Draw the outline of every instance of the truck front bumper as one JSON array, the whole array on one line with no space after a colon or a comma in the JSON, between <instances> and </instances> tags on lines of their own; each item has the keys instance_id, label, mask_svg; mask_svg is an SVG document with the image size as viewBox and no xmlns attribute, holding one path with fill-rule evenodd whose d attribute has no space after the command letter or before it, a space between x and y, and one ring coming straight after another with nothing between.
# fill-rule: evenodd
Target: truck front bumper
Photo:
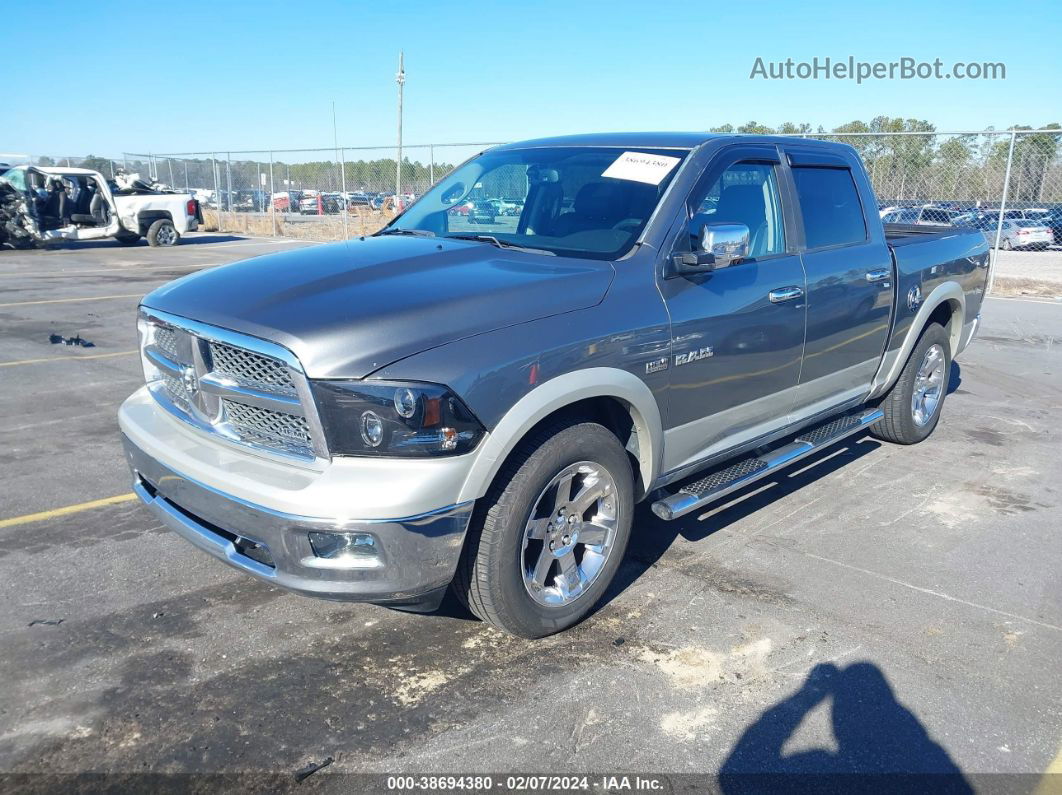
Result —
<instances>
[{"instance_id":1,"label":"truck front bumper","mask_svg":"<svg viewBox=\"0 0 1062 795\"><path fill-rule=\"evenodd\" d=\"M134 491L161 522L205 552L238 569L272 584L304 595L328 599L380 603L411 610L431 610L436 608L455 572L473 505L469 502L402 518L365 520L306 516L281 512L222 492L177 471L148 453L123 433L125 455L132 471ZM367 534L374 540L375 557L371 560L339 561L317 556L310 542L310 533Z\"/></svg>"}]
</instances>

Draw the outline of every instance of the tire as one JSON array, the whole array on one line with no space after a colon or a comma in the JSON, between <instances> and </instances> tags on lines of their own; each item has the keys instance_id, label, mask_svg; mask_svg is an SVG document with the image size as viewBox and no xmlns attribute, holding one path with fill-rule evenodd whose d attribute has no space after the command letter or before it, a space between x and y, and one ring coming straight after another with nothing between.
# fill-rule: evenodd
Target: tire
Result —
<instances>
[{"instance_id":1,"label":"tire","mask_svg":"<svg viewBox=\"0 0 1062 795\"><path fill-rule=\"evenodd\" d=\"M1001 246L1003 250L1009 251L1013 249L1013 245L1009 239L1005 239L1001 242Z\"/></svg>"},{"instance_id":2,"label":"tire","mask_svg":"<svg viewBox=\"0 0 1062 795\"><path fill-rule=\"evenodd\" d=\"M158 219L151 224L146 235L149 245L156 247L168 247L176 245L180 238L180 236L172 222L167 219Z\"/></svg>"},{"instance_id":3,"label":"tire","mask_svg":"<svg viewBox=\"0 0 1062 795\"><path fill-rule=\"evenodd\" d=\"M561 631L583 619L605 592L621 562L629 538L633 511L633 476L626 451L612 432L594 422L550 426L524 440L508 459L486 496L477 505L453 585L457 597L480 619L511 634L527 638L539 638ZM554 508L563 502L562 509L572 505L581 493L601 495L578 517L556 523ZM568 484L570 502L558 496L563 486L551 485L568 471L576 472ZM563 565L579 584L573 589L567 588ZM589 539L591 532L601 543L593 545L578 540L581 533Z\"/></svg>"},{"instance_id":4,"label":"tire","mask_svg":"<svg viewBox=\"0 0 1062 795\"><path fill-rule=\"evenodd\" d=\"M933 432L939 420L947 393L951 368L950 340L946 331L941 325L934 323L926 327L914 348L897 381L879 404L885 417L871 427L870 434L876 438L899 444L913 444L923 441ZM930 382L936 385L930 387L925 397L930 398L932 391L936 389L936 398L916 401L915 397L919 379L919 372L931 372ZM930 351L935 351L940 364L930 363Z\"/></svg>"},{"instance_id":5,"label":"tire","mask_svg":"<svg viewBox=\"0 0 1062 795\"><path fill-rule=\"evenodd\" d=\"M128 246L137 244L142 237L138 234L127 232L120 232L115 235L115 238L120 244Z\"/></svg>"}]
</instances>

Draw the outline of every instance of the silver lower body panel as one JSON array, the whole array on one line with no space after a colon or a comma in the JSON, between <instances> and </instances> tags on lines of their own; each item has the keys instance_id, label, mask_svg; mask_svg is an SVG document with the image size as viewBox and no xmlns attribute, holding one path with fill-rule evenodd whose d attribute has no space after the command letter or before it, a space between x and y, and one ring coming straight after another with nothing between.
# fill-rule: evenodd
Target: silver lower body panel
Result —
<instances>
[{"instance_id":1,"label":"silver lower body panel","mask_svg":"<svg viewBox=\"0 0 1062 795\"><path fill-rule=\"evenodd\" d=\"M200 549L234 567L274 585L308 596L335 600L383 603L413 609L433 609L454 576L474 503L470 502L419 515L389 520L366 520L296 516L280 513L228 495L176 472L143 451L123 434L125 454L132 472L134 491L160 521ZM308 538L309 532L368 533L376 540L380 560L376 566L341 567L315 556Z\"/></svg>"}]
</instances>

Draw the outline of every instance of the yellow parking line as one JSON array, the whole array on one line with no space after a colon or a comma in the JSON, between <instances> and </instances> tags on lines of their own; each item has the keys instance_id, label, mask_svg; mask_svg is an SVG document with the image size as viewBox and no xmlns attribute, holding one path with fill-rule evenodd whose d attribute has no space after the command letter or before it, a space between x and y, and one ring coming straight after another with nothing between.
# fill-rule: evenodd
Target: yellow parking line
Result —
<instances>
[{"instance_id":1,"label":"yellow parking line","mask_svg":"<svg viewBox=\"0 0 1062 795\"><path fill-rule=\"evenodd\" d=\"M126 298L137 298L142 297L143 293L131 294L91 297L39 300L5 303L0 303L0 307L11 307L28 305L49 304L77 302Z\"/></svg>"},{"instance_id":2,"label":"yellow parking line","mask_svg":"<svg viewBox=\"0 0 1062 795\"><path fill-rule=\"evenodd\" d=\"M50 510L6 519L0 520L0 528L3 528L41 521L68 515L100 507L127 502L137 499L136 495L132 493L115 496Z\"/></svg>"},{"instance_id":3,"label":"yellow parking line","mask_svg":"<svg viewBox=\"0 0 1062 795\"><path fill-rule=\"evenodd\" d=\"M1033 795L1059 795L1062 791L1062 746L1060 746L1058 753L1046 769L1040 780Z\"/></svg>"},{"instance_id":4,"label":"yellow parking line","mask_svg":"<svg viewBox=\"0 0 1062 795\"><path fill-rule=\"evenodd\" d=\"M16 361L0 362L0 367L5 367L70 360L98 359L130 355L139 353L138 349L129 351L85 355L77 356L58 356Z\"/></svg>"}]
</instances>

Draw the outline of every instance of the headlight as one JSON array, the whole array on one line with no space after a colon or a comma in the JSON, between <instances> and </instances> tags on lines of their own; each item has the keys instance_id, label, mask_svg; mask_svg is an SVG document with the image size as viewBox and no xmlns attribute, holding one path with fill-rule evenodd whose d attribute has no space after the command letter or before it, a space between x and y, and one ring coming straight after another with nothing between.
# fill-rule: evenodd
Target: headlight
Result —
<instances>
[{"instance_id":1,"label":"headlight","mask_svg":"<svg viewBox=\"0 0 1062 795\"><path fill-rule=\"evenodd\" d=\"M157 326L149 321L144 315L140 313L137 320L137 328L140 354L146 383L150 384L162 378L162 373L148 358L144 352L147 345L154 343L154 336Z\"/></svg>"},{"instance_id":2,"label":"headlight","mask_svg":"<svg viewBox=\"0 0 1062 795\"><path fill-rule=\"evenodd\" d=\"M486 431L455 394L444 386L409 382L351 381L313 381L312 388L330 452L340 455L375 456L434 456L459 454L472 450Z\"/></svg>"}]
</instances>

